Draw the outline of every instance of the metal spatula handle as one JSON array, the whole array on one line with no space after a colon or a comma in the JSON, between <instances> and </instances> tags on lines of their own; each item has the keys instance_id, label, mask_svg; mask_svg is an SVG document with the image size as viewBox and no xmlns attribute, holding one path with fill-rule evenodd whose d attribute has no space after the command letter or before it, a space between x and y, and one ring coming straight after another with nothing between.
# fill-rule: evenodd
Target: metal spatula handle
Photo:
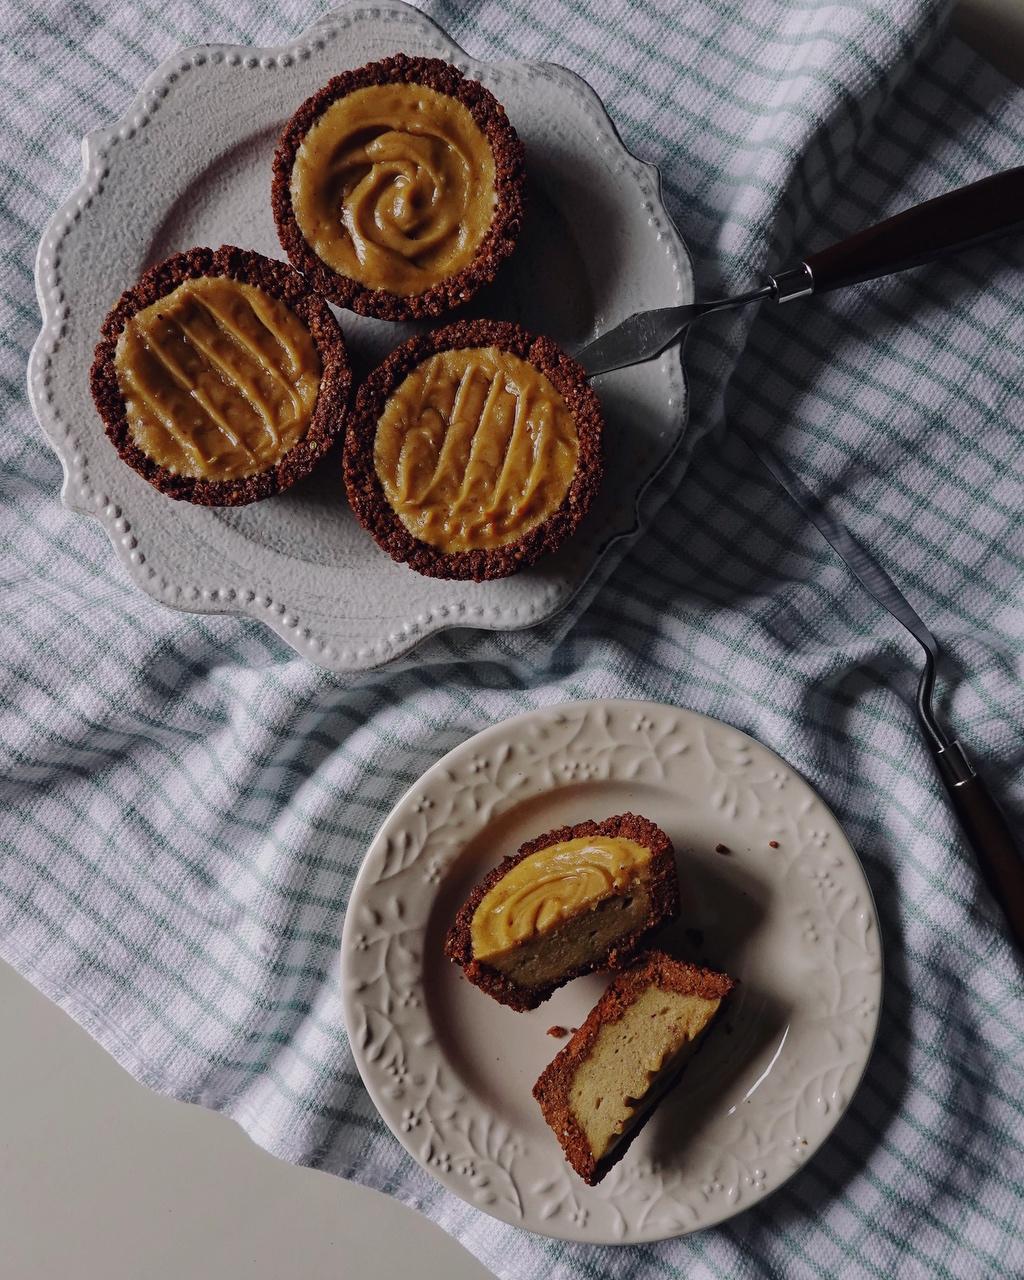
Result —
<instances>
[{"instance_id":1,"label":"metal spatula handle","mask_svg":"<svg viewBox=\"0 0 1024 1280\"><path fill-rule=\"evenodd\" d=\"M713 311L729 309L767 300L781 303L895 273L947 256L997 237L1024 229L1024 168L1019 167L995 175L913 207L811 255L787 269L768 276L768 283L736 296L638 313L594 340L576 355L589 377L653 358L677 339L692 322Z\"/></svg>"},{"instance_id":2,"label":"metal spatula handle","mask_svg":"<svg viewBox=\"0 0 1024 1280\"><path fill-rule=\"evenodd\" d=\"M866 590L920 645L926 658L918 688L916 713L967 841L992 894L1005 913L1014 940L1024 956L1024 856L1005 817L981 777L976 772L960 742L953 739L939 719L933 705L933 684L939 649L935 636L882 567L775 452L734 419L729 428L740 436L798 508L814 524Z\"/></svg>"},{"instance_id":3,"label":"metal spatula handle","mask_svg":"<svg viewBox=\"0 0 1024 1280\"><path fill-rule=\"evenodd\" d=\"M821 293L919 266L1024 227L1024 167L1019 167L995 175L913 207L805 258L803 264L811 274L813 293Z\"/></svg>"},{"instance_id":4,"label":"metal spatula handle","mask_svg":"<svg viewBox=\"0 0 1024 1280\"><path fill-rule=\"evenodd\" d=\"M1005 816L983 781L975 772L958 741L935 753L935 758L961 825L992 895L1002 908L1018 947L1024 955L1024 860Z\"/></svg>"}]
</instances>

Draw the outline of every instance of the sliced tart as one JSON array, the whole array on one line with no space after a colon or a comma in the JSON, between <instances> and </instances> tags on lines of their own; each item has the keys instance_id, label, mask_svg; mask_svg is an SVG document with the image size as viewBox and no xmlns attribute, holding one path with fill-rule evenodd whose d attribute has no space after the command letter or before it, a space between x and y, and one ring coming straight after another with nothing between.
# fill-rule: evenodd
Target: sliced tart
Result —
<instances>
[{"instance_id":1,"label":"sliced tart","mask_svg":"<svg viewBox=\"0 0 1024 1280\"><path fill-rule=\"evenodd\" d=\"M533 1009L572 978L597 970L625 966L644 940L679 911L679 886L671 840L658 826L642 817L628 813L599 822L590 821L550 831L530 841L492 870L476 887L460 909L445 942L445 955L463 968L467 978L499 1002L520 1011Z\"/></svg>"},{"instance_id":2,"label":"sliced tart","mask_svg":"<svg viewBox=\"0 0 1024 1280\"><path fill-rule=\"evenodd\" d=\"M253 252L225 245L219 249L195 248L171 257L145 273L121 298L104 322L91 371L92 394L107 435L123 460L156 488L171 497L202 505L229 506L250 503L287 489L316 466L343 428L351 377L343 336L328 305L292 267Z\"/></svg>"},{"instance_id":3,"label":"sliced tart","mask_svg":"<svg viewBox=\"0 0 1024 1280\"><path fill-rule=\"evenodd\" d=\"M336 76L298 108L283 131L275 156L272 201L279 237L289 258L332 302L381 319L396 320L441 314L464 301L493 278L501 262L512 252L523 216L524 150L503 108L488 90L443 61L400 54Z\"/></svg>"},{"instance_id":4,"label":"sliced tart","mask_svg":"<svg viewBox=\"0 0 1024 1280\"><path fill-rule=\"evenodd\" d=\"M663 952L652 950L615 978L578 1030L539 1077L532 1092L574 1171L589 1185L595 1185L619 1161L663 1097L677 1081L735 983L727 975L676 960Z\"/></svg>"},{"instance_id":5,"label":"sliced tart","mask_svg":"<svg viewBox=\"0 0 1024 1280\"><path fill-rule=\"evenodd\" d=\"M363 383L345 435L344 468L347 495L357 518L389 556L428 577L481 580L510 576L555 549L578 528L601 482L603 415L581 367L552 342L505 321L460 321L436 331L415 336L397 348Z\"/></svg>"}]
</instances>

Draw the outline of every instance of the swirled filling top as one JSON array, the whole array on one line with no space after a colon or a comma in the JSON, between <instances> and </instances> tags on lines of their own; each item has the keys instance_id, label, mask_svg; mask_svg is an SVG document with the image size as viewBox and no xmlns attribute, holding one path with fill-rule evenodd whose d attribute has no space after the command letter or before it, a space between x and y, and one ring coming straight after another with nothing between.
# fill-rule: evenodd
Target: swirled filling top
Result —
<instances>
[{"instance_id":1,"label":"swirled filling top","mask_svg":"<svg viewBox=\"0 0 1024 1280\"><path fill-rule=\"evenodd\" d=\"M556 843L526 857L497 882L482 899L471 921L472 953L477 960L489 960L538 935L549 933L563 922L590 911L607 897L627 894L637 875L648 867L652 855L650 849L626 838L598 836L577 838Z\"/></svg>"},{"instance_id":2,"label":"swirled filling top","mask_svg":"<svg viewBox=\"0 0 1024 1280\"><path fill-rule=\"evenodd\" d=\"M406 297L423 292L469 265L489 229L495 206L495 165L490 145L466 106L455 98L412 82L363 87L334 102L309 129L296 155L291 177L291 201L300 232L319 258L336 271L368 287Z\"/></svg>"}]
</instances>

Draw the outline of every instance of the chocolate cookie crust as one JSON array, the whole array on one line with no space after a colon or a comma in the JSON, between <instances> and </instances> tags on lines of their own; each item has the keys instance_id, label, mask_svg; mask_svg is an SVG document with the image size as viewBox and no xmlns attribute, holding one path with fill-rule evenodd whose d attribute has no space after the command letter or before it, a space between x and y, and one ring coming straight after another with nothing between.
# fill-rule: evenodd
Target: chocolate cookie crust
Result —
<instances>
[{"instance_id":1,"label":"chocolate cookie crust","mask_svg":"<svg viewBox=\"0 0 1024 1280\"><path fill-rule=\"evenodd\" d=\"M460 909L445 941L444 952L448 959L462 967L468 980L501 1003L518 1011L526 1011L537 1007L559 988L577 977L603 968L620 969L628 965L644 939L679 912L679 886L672 843L661 827L638 815L627 813L598 822L591 820L547 832L523 844L516 853L507 857L478 883ZM473 916L485 895L523 859L556 843L584 837L617 837L634 841L652 851L648 887L651 903L647 918L640 929L621 939L603 961L582 965L543 987L521 988L505 974L473 958L471 930Z\"/></svg>"},{"instance_id":2,"label":"chocolate cookie crust","mask_svg":"<svg viewBox=\"0 0 1024 1280\"><path fill-rule=\"evenodd\" d=\"M501 104L483 85L467 78L443 60L398 54L334 77L296 110L284 129L274 156L271 202L280 241L294 267L302 271L318 291L339 306L385 320L403 320L441 315L469 299L481 286L493 280L502 261L512 253L522 223L525 151ZM419 84L460 101L468 110L491 148L495 167L495 209L489 229L470 264L418 295L400 296L381 289L371 289L331 268L310 247L296 222L291 197L291 176L297 153L310 128L334 102L361 88L392 83Z\"/></svg>"},{"instance_id":3,"label":"chocolate cookie crust","mask_svg":"<svg viewBox=\"0 0 1024 1280\"><path fill-rule=\"evenodd\" d=\"M222 246L218 249L194 248L168 258L147 271L136 284L124 292L103 323L90 374L92 396L108 437L123 460L168 497L207 506L245 505L283 491L310 472L318 464L343 427L352 378L341 330L327 304L300 275L286 264L234 246ZM307 326L322 364L321 378L313 413L306 433L275 465L255 475L228 480L213 480L176 474L155 462L132 439L114 363L118 339L130 317L170 293L185 281L202 277L228 277L259 289L286 304Z\"/></svg>"},{"instance_id":4,"label":"chocolate cookie crust","mask_svg":"<svg viewBox=\"0 0 1024 1280\"><path fill-rule=\"evenodd\" d=\"M360 522L389 556L428 577L480 581L510 576L554 550L574 532L589 508L600 484L603 470L602 451L603 416L598 398L587 382L584 370L549 338L536 336L509 321L466 320L414 337L395 349L361 386L347 428L344 453L344 477L350 504ZM413 537L388 502L374 465L374 445L378 421L390 396L413 369L438 352L492 346L520 357L542 372L563 397L576 425L579 448L577 465L565 497L556 512L520 538L499 547L449 553Z\"/></svg>"},{"instance_id":5,"label":"chocolate cookie crust","mask_svg":"<svg viewBox=\"0 0 1024 1280\"><path fill-rule=\"evenodd\" d=\"M736 984L728 975L680 961L661 951L650 951L614 980L591 1011L583 1024L540 1075L532 1091L548 1123L562 1147L568 1162L588 1185L596 1185L625 1154L656 1108L652 1106L600 1161L596 1160L570 1106L570 1093L578 1065L586 1060L602 1028L621 1019L640 995L654 985L664 991L713 1000L725 998Z\"/></svg>"}]
</instances>

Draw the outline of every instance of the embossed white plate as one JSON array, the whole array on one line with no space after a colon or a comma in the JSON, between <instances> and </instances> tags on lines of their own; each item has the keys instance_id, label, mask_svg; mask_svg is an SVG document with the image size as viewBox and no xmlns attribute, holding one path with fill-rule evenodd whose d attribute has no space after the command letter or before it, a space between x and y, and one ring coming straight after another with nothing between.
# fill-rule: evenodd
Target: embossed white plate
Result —
<instances>
[{"instance_id":1,"label":"embossed white plate","mask_svg":"<svg viewBox=\"0 0 1024 1280\"><path fill-rule=\"evenodd\" d=\"M90 399L88 373L100 323L118 295L148 265L189 245L233 243L282 258L268 201L272 156L280 129L297 105L335 73L399 51L443 57L486 84L503 103L527 147L529 208L521 243L494 286L478 295L467 313L517 319L572 349L638 309L692 300L690 260L661 200L657 171L626 151L594 92L574 74L547 63L481 63L469 57L426 17L395 0L379 4L341 8L286 47L268 49L215 46L182 51L156 69L123 119L84 138L82 182L51 220L38 250L36 284L44 325L29 362L29 389L36 415L64 466L64 504L100 520L133 581L164 604L191 611L246 614L267 623L301 654L341 672L374 667L444 627L517 628L540 622L564 607L601 560L608 569L671 490L672 474L652 490L654 474L683 464L676 450L686 421L686 392L678 348L650 363L595 380L608 420L608 483L584 527L556 556L517 577L487 584L451 583L427 579L391 561L358 526L346 505L336 452L311 477L286 494L243 508L214 510L170 501L121 462L107 441ZM415 329L339 312L358 376Z\"/></svg>"},{"instance_id":2,"label":"embossed white plate","mask_svg":"<svg viewBox=\"0 0 1024 1280\"><path fill-rule=\"evenodd\" d=\"M769 749L724 723L678 708L633 701L593 701L539 710L491 727L456 748L422 776L385 821L362 865L346 917L341 945L345 1018L360 1073L384 1121L419 1163L464 1200L508 1222L559 1238L596 1243L632 1243L667 1238L712 1225L758 1202L813 1156L843 1114L868 1062L879 1014L882 962L876 912L861 866L835 818L808 784ZM630 810L648 816L669 832L677 851L685 909L668 936L686 955L731 972L741 984L683 1077L625 1156L597 1188L589 1188L568 1168L531 1095L533 1081L563 1043L546 1035L547 1027L578 1027L609 980L600 974L575 981L531 1014L509 1011L469 984L442 956L443 935L473 884L503 856L543 830Z\"/></svg>"}]
</instances>

